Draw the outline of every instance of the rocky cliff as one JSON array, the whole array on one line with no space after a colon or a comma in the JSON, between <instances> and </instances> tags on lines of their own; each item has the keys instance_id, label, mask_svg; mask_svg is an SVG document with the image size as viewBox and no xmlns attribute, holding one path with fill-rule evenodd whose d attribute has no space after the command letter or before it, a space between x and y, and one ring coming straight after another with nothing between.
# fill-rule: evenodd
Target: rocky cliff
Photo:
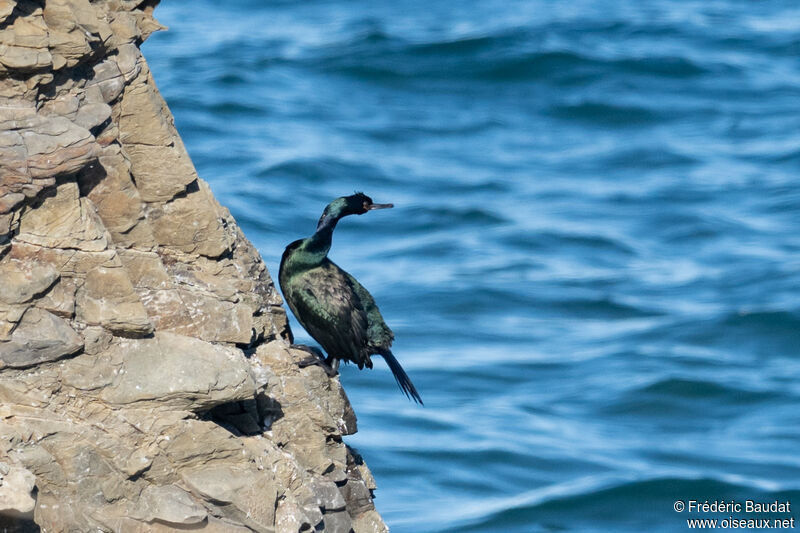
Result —
<instances>
[{"instance_id":1,"label":"rocky cliff","mask_svg":"<svg viewBox=\"0 0 800 533\"><path fill-rule=\"evenodd\" d=\"M308 354L290 346L290 333L281 300L261 258L196 173L138 47L159 25L152 16L154 0L0 0L0 531L109 531L132 532L186 530L246 532L331 531L377 532L386 530L372 503L373 479L358 455L342 443L342 436L356 432L355 416L337 379L329 379L319 367L298 368L297 362Z\"/></svg>"}]
</instances>

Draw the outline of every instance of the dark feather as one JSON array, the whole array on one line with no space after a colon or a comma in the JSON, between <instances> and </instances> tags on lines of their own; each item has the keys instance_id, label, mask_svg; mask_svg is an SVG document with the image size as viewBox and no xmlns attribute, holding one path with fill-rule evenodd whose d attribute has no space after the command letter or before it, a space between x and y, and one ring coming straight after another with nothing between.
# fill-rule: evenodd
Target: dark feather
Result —
<instances>
[{"instance_id":1,"label":"dark feather","mask_svg":"<svg viewBox=\"0 0 800 533\"><path fill-rule=\"evenodd\" d=\"M382 355L393 374L399 386L406 396L412 398L421 405L425 405L424 404L418 392L408 376L400 364L390 350L384 350L379 353Z\"/></svg>"}]
</instances>

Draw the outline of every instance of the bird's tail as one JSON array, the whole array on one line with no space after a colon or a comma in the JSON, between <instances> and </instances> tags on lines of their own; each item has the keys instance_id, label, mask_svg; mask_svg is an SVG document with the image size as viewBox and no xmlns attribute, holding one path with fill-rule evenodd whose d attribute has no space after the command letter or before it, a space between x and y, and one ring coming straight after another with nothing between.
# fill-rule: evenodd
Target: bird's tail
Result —
<instances>
[{"instance_id":1,"label":"bird's tail","mask_svg":"<svg viewBox=\"0 0 800 533\"><path fill-rule=\"evenodd\" d=\"M381 352L380 355L384 358L393 374L399 386L405 395L421 405L424 405L418 392L408 376L398 361L394 356L391 351L387 349Z\"/></svg>"}]
</instances>

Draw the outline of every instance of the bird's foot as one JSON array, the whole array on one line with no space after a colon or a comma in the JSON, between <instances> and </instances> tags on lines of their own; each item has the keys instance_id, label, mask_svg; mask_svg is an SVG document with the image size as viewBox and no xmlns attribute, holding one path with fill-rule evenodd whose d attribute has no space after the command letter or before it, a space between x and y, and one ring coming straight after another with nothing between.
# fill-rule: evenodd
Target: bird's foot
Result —
<instances>
[{"instance_id":1,"label":"bird's foot","mask_svg":"<svg viewBox=\"0 0 800 533\"><path fill-rule=\"evenodd\" d=\"M330 378L338 375L338 364L330 365L328 363L319 349L305 345L295 345L295 347L311 353L309 356L297 362L299 368L304 368L316 365L321 367ZM335 364L339 362L334 359Z\"/></svg>"}]
</instances>

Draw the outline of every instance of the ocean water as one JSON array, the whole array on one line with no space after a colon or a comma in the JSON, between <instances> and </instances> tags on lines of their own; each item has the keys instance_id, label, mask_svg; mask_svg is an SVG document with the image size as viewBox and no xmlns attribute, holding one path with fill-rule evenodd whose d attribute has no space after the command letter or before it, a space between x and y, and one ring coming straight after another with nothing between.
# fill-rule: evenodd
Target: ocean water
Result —
<instances>
[{"instance_id":1,"label":"ocean water","mask_svg":"<svg viewBox=\"0 0 800 533\"><path fill-rule=\"evenodd\" d=\"M687 518L800 518L800 98L800 8L796 1L684 0L543 1L253 1L165 0L155 14L170 30L152 36L142 47L197 168L261 252L274 278L284 245L310 233L329 200L359 190L396 208L345 219L337 228L331 257L371 290L396 335L395 352L427 402L423 409L405 400L380 358L372 372L344 366L340 375L358 416L360 432L346 441L361 451L377 479L376 505L394 533L588 531L685 531ZM675 512L674 502L705 501L791 501L799 510L781 514ZM299 342L311 341L296 322L291 322Z\"/></svg>"}]
</instances>

